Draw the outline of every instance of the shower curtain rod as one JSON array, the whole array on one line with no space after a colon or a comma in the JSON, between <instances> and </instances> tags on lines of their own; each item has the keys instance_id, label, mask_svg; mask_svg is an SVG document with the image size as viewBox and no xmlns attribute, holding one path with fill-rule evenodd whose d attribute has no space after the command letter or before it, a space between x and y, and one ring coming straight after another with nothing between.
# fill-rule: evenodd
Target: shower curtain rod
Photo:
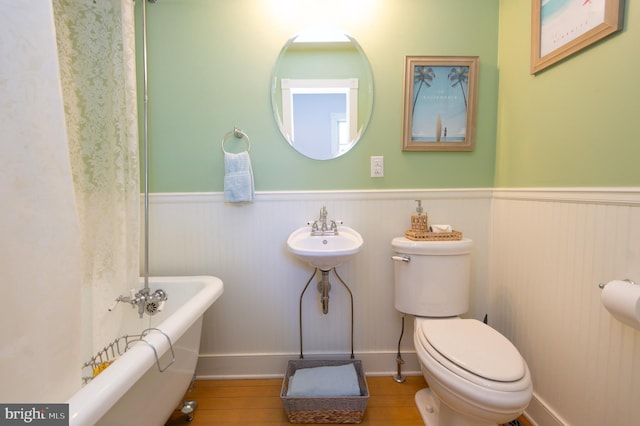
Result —
<instances>
[{"instance_id":1,"label":"shower curtain rod","mask_svg":"<svg viewBox=\"0 0 640 426\"><path fill-rule=\"evenodd\" d=\"M147 26L146 1L153 3L157 0L143 0L142 5L142 55L143 77L143 123L143 146L144 168L144 291L149 292L149 233L150 229L149 224L149 160L148 111L148 76L147 53Z\"/></svg>"}]
</instances>

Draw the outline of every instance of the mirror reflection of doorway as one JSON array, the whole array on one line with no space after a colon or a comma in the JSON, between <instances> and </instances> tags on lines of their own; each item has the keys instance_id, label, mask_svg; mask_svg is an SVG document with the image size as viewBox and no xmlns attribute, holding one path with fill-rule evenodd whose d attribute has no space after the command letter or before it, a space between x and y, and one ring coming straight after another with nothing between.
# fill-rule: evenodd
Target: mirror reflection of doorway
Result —
<instances>
[{"instance_id":1,"label":"mirror reflection of doorway","mask_svg":"<svg viewBox=\"0 0 640 426\"><path fill-rule=\"evenodd\" d=\"M314 79L310 80L282 79L283 124L291 145L300 152L313 158L322 159L333 158L347 151L357 136L357 111L358 79Z\"/></svg>"},{"instance_id":2,"label":"mirror reflection of doorway","mask_svg":"<svg viewBox=\"0 0 640 426\"><path fill-rule=\"evenodd\" d=\"M293 106L292 111L292 143L298 150L315 155L325 156L328 152L331 156L339 155L341 147L349 142L348 121L346 109L347 97L346 93L321 93L313 94L301 93L292 95ZM331 142L327 146L327 141Z\"/></svg>"}]
</instances>

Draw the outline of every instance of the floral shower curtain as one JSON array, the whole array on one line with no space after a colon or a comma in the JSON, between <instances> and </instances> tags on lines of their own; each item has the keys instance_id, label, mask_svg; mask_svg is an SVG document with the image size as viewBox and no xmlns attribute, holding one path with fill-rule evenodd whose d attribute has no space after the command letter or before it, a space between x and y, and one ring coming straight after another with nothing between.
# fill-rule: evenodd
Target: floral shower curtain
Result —
<instances>
[{"instance_id":1,"label":"floral shower curtain","mask_svg":"<svg viewBox=\"0 0 640 426\"><path fill-rule=\"evenodd\" d=\"M3 304L0 314L0 367L0 402L52 402L62 399L79 386L79 366L81 362L80 316L81 258L78 221L76 212L60 88L55 36L52 21L51 3L22 0L0 0L0 201L0 298Z\"/></svg>"},{"instance_id":2,"label":"floral shower curtain","mask_svg":"<svg viewBox=\"0 0 640 426\"><path fill-rule=\"evenodd\" d=\"M119 326L124 306L109 314L107 308L117 296L138 285L139 241L139 189L133 19L133 1L128 0L0 0L0 198L0 299L4 303L0 313L0 402L63 402L81 387L81 364L99 347L111 339Z\"/></svg>"},{"instance_id":3,"label":"floral shower curtain","mask_svg":"<svg viewBox=\"0 0 640 426\"><path fill-rule=\"evenodd\" d=\"M128 289L139 287L139 214L140 196L135 58L134 1L130 0L52 0L70 157L80 229L83 258L82 313L84 324L91 323L91 327L83 325L84 355L94 353L116 337L121 324L122 315L126 307L120 306L111 313L107 309L120 294L128 294Z\"/></svg>"}]
</instances>

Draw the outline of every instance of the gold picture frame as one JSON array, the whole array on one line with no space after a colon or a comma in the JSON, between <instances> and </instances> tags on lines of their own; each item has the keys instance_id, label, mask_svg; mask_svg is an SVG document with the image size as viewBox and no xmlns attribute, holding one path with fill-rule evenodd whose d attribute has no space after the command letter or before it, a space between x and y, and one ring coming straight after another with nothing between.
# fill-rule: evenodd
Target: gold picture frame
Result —
<instances>
[{"instance_id":1,"label":"gold picture frame","mask_svg":"<svg viewBox=\"0 0 640 426\"><path fill-rule=\"evenodd\" d=\"M549 0L545 2L541 0L532 0L531 51L531 74L534 74L556 63L606 37L622 29L624 10L624 0Z\"/></svg>"},{"instance_id":2,"label":"gold picture frame","mask_svg":"<svg viewBox=\"0 0 640 426\"><path fill-rule=\"evenodd\" d=\"M477 104L479 57L475 56L405 56L403 117L403 142L402 151L473 151L475 146L476 114Z\"/></svg>"}]
</instances>

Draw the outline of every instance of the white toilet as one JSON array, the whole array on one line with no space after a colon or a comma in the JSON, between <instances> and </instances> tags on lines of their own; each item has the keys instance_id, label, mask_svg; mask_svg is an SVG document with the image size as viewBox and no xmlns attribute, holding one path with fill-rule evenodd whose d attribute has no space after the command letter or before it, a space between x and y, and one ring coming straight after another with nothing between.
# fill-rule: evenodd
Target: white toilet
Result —
<instances>
[{"instance_id":1,"label":"white toilet","mask_svg":"<svg viewBox=\"0 0 640 426\"><path fill-rule=\"evenodd\" d=\"M404 313L414 315L414 344L428 387L416 393L416 403L426 426L467 426L494 425L506 423L518 417L528 405L532 395L532 381L526 363L518 351L508 339L481 321L458 317L468 311L472 240L464 239L457 241L414 241L401 236L392 240L394 267L394 308Z\"/></svg>"}]
</instances>

